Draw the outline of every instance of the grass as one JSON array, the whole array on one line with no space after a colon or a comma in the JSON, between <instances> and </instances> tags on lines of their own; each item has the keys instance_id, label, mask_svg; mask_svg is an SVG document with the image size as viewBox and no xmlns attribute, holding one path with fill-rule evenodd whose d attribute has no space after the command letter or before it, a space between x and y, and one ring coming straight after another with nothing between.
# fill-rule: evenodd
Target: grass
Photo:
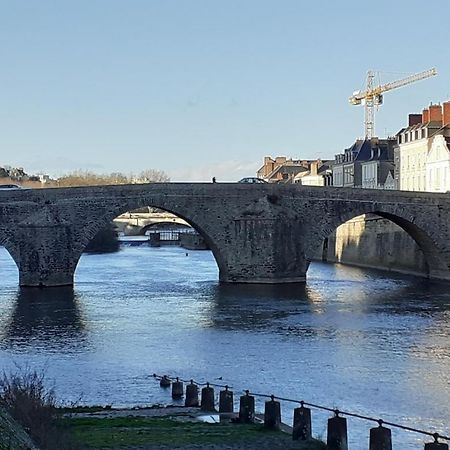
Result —
<instances>
[{"instance_id":1,"label":"grass","mask_svg":"<svg viewBox=\"0 0 450 450\"><path fill-rule=\"evenodd\" d=\"M104 418L65 418L62 425L69 429L78 443L92 449L118 449L124 447L143 445L159 445L218 444L255 441L269 437L273 437L282 441L292 443L292 437L279 431L267 430L261 425L253 425L241 424L237 425L183 421L168 417L150 418L138 417ZM302 448L321 449L317 445Z\"/></svg>"}]
</instances>

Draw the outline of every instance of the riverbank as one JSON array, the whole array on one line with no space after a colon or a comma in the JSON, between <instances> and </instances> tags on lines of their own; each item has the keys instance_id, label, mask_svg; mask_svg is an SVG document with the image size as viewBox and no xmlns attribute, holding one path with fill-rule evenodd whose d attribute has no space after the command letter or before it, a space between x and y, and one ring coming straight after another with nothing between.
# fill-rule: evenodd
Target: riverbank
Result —
<instances>
[{"instance_id":1,"label":"riverbank","mask_svg":"<svg viewBox=\"0 0 450 450\"><path fill-rule=\"evenodd\" d=\"M423 277L427 277L429 270L423 252L409 234L393 222L373 214L368 214L356 217L341 225L324 241L315 258L322 261L332 263L340 263L352 266L376 269Z\"/></svg>"},{"instance_id":2,"label":"riverbank","mask_svg":"<svg viewBox=\"0 0 450 450\"><path fill-rule=\"evenodd\" d=\"M162 450L167 449L175 449L192 450L196 449L223 450L242 449L246 450L277 449L317 450L324 449L325 445L318 440L304 441L293 441L288 428L283 431L265 429L261 423L249 424L232 423L230 415L223 415L221 419L218 414L208 414L197 408L189 408L174 406L124 409L75 409L66 411L61 425L70 433L81 448L92 449Z\"/></svg>"},{"instance_id":3,"label":"riverbank","mask_svg":"<svg viewBox=\"0 0 450 450\"><path fill-rule=\"evenodd\" d=\"M0 449L17 450L39 450L34 445L32 441L20 424L15 421L7 411L0 407Z\"/></svg>"}]
</instances>

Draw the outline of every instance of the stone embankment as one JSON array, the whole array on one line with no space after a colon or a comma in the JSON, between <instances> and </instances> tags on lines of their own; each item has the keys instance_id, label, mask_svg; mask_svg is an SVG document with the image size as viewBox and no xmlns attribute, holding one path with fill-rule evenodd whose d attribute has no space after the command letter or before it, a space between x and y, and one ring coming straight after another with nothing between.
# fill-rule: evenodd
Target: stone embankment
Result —
<instances>
[{"instance_id":1,"label":"stone embankment","mask_svg":"<svg viewBox=\"0 0 450 450\"><path fill-rule=\"evenodd\" d=\"M375 215L370 214L357 217L341 225L326 239L316 255L316 259L328 262L345 264L362 267L378 269L422 276L426 276L428 271L426 261L423 253L414 240L404 230L394 223Z\"/></svg>"},{"instance_id":2,"label":"stone embankment","mask_svg":"<svg viewBox=\"0 0 450 450\"><path fill-rule=\"evenodd\" d=\"M38 450L34 445L27 433L23 429L4 409L0 407L0 450Z\"/></svg>"}]
</instances>

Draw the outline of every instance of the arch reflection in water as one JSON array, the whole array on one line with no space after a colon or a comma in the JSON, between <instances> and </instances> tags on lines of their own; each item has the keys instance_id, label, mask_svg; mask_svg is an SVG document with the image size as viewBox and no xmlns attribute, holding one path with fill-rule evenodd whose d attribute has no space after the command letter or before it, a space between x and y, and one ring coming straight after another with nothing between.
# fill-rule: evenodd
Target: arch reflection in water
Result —
<instances>
[{"instance_id":1,"label":"arch reflection in water","mask_svg":"<svg viewBox=\"0 0 450 450\"><path fill-rule=\"evenodd\" d=\"M87 339L84 320L78 304L77 296L72 287L63 287L42 290L33 288L23 288L18 291L15 305L5 331L2 345L19 350L34 349L38 346L50 352L63 350L68 352L84 351L87 345Z\"/></svg>"}]
</instances>

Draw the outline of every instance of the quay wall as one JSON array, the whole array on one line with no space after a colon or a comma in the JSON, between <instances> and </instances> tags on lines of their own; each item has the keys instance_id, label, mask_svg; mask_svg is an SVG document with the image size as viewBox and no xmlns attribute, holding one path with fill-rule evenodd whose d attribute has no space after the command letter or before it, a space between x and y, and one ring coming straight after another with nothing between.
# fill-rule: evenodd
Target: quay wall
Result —
<instances>
[{"instance_id":1,"label":"quay wall","mask_svg":"<svg viewBox=\"0 0 450 450\"><path fill-rule=\"evenodd\" d=\"M423 253L414 240L399 226L388 220L372 214L368 214L356 217L338 227L324 242L317 255L317 259L328 262L340 263L362 267L372 268L423 276L427 276L428 268Z\"/></svg>"}]
</instances>

